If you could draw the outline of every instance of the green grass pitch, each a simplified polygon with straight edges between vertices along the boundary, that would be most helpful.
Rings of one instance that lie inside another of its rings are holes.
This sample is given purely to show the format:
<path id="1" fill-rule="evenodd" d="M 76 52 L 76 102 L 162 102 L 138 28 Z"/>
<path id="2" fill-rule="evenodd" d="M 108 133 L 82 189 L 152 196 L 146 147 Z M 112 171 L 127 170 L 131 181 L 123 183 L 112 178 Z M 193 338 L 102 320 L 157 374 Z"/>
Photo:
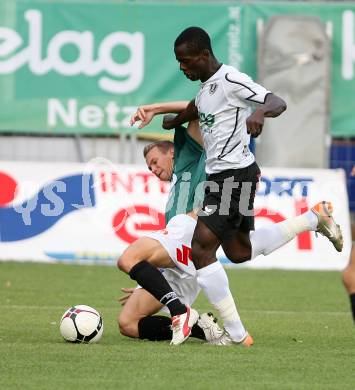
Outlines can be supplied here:
<path id="1" fill-rule="evenodd" d="M 342 285 L 339 272 L 303 272 L 271 270 L 228 270 L 230 284 L 242 317 L 255 342 L 253 348 L 207 346 L 197 340 L 190 339 L 180 347 L 171 347 L 168 342 L 156 343 L 125 338 L 118 333 L 116 318 L 120 308 L 116 298 L 121 295 L 120 287 L 133 285 L 132 281 L 114 267 L 0 262 L 0 389 L 74 389 L 125 389 L 232 389 L 273 390 L 277 389 L 338 390 L 355 390 L 355 329 L 350 315 L 348 298 Z M 72 344 L 63 341 L 59 333 L 59 321 L 64 310 L 74 304 L 87 304 L 100 311 L 104 320 L 104 335 L 100 342 L 94 345 Z M 201 294 L 195 306 L 201 312 L 210 310 L 207 302 Z"/>

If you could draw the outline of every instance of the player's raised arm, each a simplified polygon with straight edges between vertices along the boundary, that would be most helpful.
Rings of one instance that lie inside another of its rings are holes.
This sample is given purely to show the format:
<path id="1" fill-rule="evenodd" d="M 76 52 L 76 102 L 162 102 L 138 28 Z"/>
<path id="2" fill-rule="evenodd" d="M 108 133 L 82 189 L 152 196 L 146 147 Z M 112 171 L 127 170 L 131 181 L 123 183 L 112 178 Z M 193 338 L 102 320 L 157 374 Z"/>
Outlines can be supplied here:
<path id="1" fill-rule="evenodd" d="M 189 103 L 186 108 L 177 115 L 178 116 L 173 117 L 169 116 L 170 117 L 164 117 L 162 127 L 165 129 L 169 130 L 188 122 L 198 119 L 198 112 L 194 99 L 189 102 Z"/>
<path id="2" fill-rule="evenodd" d="M 170 113 L 179 113 L 185 109 L 189 103 L 188 101 L 175 101 L 171 102 L 161 103 L 156 103 L 145 105 L 140 106 L 131 118 L 130 123 L 132 127 L 135 123 L 139 121 L 141 122 L 138 127 L 140 129 L 144 127 L 149 124 L 155 115 Z"/>
<path id="3" fill-rule="evenodd" d="M 278 96 L 272 93 L 270 93 L 266 96 L 264 104 L 259 107 L 247 118 L 246 123 L 248 133 L 253 137 L 259 136 L 262 131 L 263 126 L 265 117 L 277 117 L 286 110 L 287 106 L 284 100 Z"/>

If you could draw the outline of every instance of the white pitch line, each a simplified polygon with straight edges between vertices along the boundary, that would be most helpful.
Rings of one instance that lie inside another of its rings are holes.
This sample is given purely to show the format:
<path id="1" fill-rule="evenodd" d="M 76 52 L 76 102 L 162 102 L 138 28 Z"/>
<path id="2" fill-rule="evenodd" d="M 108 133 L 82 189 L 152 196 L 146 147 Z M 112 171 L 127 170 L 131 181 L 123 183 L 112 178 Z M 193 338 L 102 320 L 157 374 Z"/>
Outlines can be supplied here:
<path id="1" fill-rule="evenodd" d="M 335 312 L 323 311 L 294 311 L 272 310 L 250 310 L 241 308 L 240 312 L 244 313 L 259 314 L 273 315 L 276 314 L 293 315 L 302 314 L 302 315 L 306 314 L 312 315 L 316 314 L 333 315 L 346 315 L 346 316 L 350 315 L 350 311 L 339 311 Z M 211 311 L 211 309 L 206 307 L 202 307 L 204 308 L 199 308 L 199 312 L 206 312 Z"/>
<path id="2" fill-rule="evenodd" d="M 33 305 L 13 305 L 9 304 L 1 305 L 0 303 L 0 308 L 8 309 L 33 310 L 43 309 L 44 310 L 65 310 L 65 307 L 63 306 L 53 306 Z M 67 308 L 71 307 L 72 306 L 68 305 Z M 105 306 L 104 309 L 106 309 Z"/>
<path id="3" fill-rule="evenodd" d="M 282 311 L 262 310 L 242 310 L 245 312 L 253 313 L 274 314 L 283 314 L 287 315 L 292 314 L 290 315 L 299 314 L 308 314 L 312 315 L 316 314 L 333 315 L 348 315 L 351 313 L 346 311 L 342 312 L 338 312 L 318 311 L 313 311 L 315 312 L 307 311 Z"/>
<path id="4" fill-rule="evenodd" d="M 269 310 L 242 310 L 243 313 L 251 313 L 272 315 L 276 315 L 280 314 L 287 315 L 293 315 L 302 314 L 300 315 L 308 314 L 312 315 L 316 314 L 331 315 L 344 315 L 348 316 L 350 312 L 346 311 L 339 312 L 319 311 L 312 312 L 310 311 L 291 311 Z M 16 305 L 6 304 L 4 305 L 0 304 L 0 308 L 3 309 L 36 310 L 38 309 L 47 310 L 63 310 L 63 306 L 54 306 L 32 305 Z M 99 307 L 102 309 L 106 310 L 112 309 L 111 305 L 110 307 Z M 202 308 L 207 311 L 211 309 Z M 121 307 L 117 303 L 118 308 Z M 201 308 L 200 311 L 204 311 Z"/>

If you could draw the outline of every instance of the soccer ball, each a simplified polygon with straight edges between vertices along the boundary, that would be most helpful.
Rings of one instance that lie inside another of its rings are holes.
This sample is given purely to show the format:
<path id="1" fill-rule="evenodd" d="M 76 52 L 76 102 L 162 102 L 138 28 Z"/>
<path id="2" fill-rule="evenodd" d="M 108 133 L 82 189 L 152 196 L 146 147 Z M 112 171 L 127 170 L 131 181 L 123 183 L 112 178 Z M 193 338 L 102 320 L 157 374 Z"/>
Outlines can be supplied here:
<path id="1" fill-rule="evenodd" d="M 97 342 L 101 339 L 103 332 L 103 320 L 99 313 L 92 307 L 84 305 L 77 305 L 66 310 L 61 319 L 60 324 L 60 332 L 63 338 L 67 341 L 77 343 L 92 343 Z"/>

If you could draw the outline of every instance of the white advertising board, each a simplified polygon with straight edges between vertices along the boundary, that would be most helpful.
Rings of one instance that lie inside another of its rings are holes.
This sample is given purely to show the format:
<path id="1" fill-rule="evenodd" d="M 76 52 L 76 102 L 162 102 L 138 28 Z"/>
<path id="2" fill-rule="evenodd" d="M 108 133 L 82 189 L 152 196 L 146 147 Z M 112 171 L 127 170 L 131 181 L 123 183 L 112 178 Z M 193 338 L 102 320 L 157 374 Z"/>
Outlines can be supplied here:
<path id="1" fill-rule="evenodd" d="M 165 228 L 164 209 L 170 185 L 161 182 L 143 166 L 113 165 L 104 160 L 98 159 L 87 164 L 0 162 L 0 260 L 51 261 L 113 263 L 128 245 L 147 231 Z M 316 238 L 313 232 L 305 232 L 288 244 L 267 257 L 261 256 L 251 262 L 245 263 L 247 267 L 298 269 L 342 269 L 348 261 L 351 243 L 347 196 L 344 173 L 340 170 L 284 169 L 264 168 L 258 193 L 255 200 L 256 212 L 256 228 L 266 224 L 278 222 L 297 215 L 321 200 L 329 200 L 333 203 L 335 220 L 342 226 L 345 243 L 343 252 L 338 254 L 325 237 Z M 219 252 L 221 262 L 227 263 L 223 252 Z"/>

